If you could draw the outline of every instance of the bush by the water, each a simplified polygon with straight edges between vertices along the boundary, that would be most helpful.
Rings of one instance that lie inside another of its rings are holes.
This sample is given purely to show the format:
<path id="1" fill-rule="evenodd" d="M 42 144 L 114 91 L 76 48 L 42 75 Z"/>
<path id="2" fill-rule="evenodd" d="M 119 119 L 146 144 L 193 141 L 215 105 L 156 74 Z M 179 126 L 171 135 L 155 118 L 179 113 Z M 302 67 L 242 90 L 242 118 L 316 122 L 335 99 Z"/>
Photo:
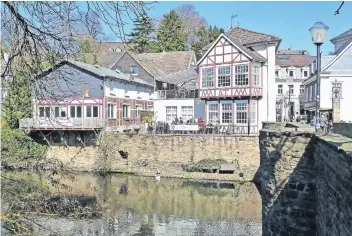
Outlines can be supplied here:
<path id="1" fill-rule="evenodd" d="M 32 138 L 25 134 L 24 130 L 16 129 L 11 129 L 7 123 L 1 118 L 1 157 L 2 155 L 1 165 L 5 168 L 30 167 L 40 163 L 45 157 L 46 150 L 46 146 L 34 142 Z"/>

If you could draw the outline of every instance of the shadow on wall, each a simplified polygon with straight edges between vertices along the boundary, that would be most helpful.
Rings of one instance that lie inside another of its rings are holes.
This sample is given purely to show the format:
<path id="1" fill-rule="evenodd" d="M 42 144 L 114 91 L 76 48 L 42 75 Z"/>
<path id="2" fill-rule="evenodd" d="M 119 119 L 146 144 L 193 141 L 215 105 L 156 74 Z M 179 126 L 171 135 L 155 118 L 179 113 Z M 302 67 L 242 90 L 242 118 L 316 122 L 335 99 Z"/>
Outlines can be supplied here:
<path id="1" fill-rule="evenodd" d="M 315 217 L 316 213 L 316 168 L 313 154 L 316 141 L 310 134 L 300 133 L 287 133 L 261 131 L 260 136 L 260 150 L 261 166 L 259 172 L 261 172 L 261 185 L 262 207 L 263 235 L 278 235 L 282 236 L 287 235 L 315 235 L 316 229 Z"/>

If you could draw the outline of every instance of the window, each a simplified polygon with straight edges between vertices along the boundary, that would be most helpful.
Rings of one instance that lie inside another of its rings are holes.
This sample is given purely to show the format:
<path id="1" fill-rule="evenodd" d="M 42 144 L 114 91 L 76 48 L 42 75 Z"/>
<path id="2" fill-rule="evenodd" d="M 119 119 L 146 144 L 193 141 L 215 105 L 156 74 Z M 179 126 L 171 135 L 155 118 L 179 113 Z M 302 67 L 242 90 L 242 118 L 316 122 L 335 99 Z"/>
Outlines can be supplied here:
<path id="1" fill-rule="evenodd" d="M 304 72 L 303 70 L 303 75 L 304 77 L 308 77 L 308 71 L 306 69 Z"/>
<path id="2" fill-rule="evenodd" d="M 213 87 L 214 85 L 214 68 L 205 68 L 203 69 L 202 70 L 202 87 L 204 88 Z"/>
<path id="3" fill-rule="evenodd" d="M 294 86 L 292 85 L 288 85 L 290 94 L 294 94 Z"/>
<path id="4" fill-rule="evenodd" d="M 240 86 L 248 86 L 248 64 L 240 64 L 235 66 L 235 85 Z"/>
<path id="5" fill-rule="evenodd" d="M 221 119 L 222 123 L 223 123 L 227 124 L 232 123 L 232 104 L 222 104 L 222 111 L 221 116 L 222 114 L 222 121 Z"/>
<path id="6" fill-rule="evenodd" d="M 282 94 L 283 92 L 283 85 L 278 85 L 278 94 Z"/>
<path id="7" fill-rule="evenodd" d="M 275 72 L 275 76 L 278 77 L 279 77 L 279 71 L 277 69 Z"/>
<path id="8" fill-rule="evenodd" d="M 39 107 L 39 117 L 44 117 L 44 107 Z"/>
<path id="9" fill-rule="evenodd" d="M 170 123 L 177 117 L 177 107 L 175 106 L 167 106 L 166 109 L 166 120 L 169 124 Z"/>
<path id="10" fill-rule="evenodd" d="M 125 105 L 124 103 L 123 108 L 123 119 L 130 118 L 130 106 L 129 105 Z"/>
<path id="11" fill-rule="evenodd" d="M 66 117 L 66 109 L 62 109 L 60 113 L 62 114 L 60 114 L 62 118 L 63 117 Z"/>
<path id="12" fill-rule="evenodd" d="M 59 107 L 55 107 L 55 116 L 56 118 L 60 117 L 60 108 Z"/>
<path id="13" fill-rule="evenodd" d="M 94 117 L 98 117 L 98 106 L 86 106 L 86 117 L 89 118 Z"/>
<path id="14" fill-rule="evenodd" d="M 115 118 L 115 108 L 114 110 L 115 106 L 114 104 L 108 104 L 108 119 L 111 119 Z"/>
<path id="15" fill-rule="evenodd" d="M 223 66 L 218 68 L 218 87 L 223 87 L 230 86 L 230 77 L 231 73 L 230 70 L 230 66 Z"/>
<path id="16" fill-rule="evenodd" d="M 193 119 L 193 106 L 182 106 L 181 109 L 181 115 L 183 119 L 183 121 L 186 121 L 191 119 L 192 117 Z"/>
<path id="17" fill-rule="evenodd" d="M 250 123 L 252 124 L 256 124 L 257 122 L 256 123 L 257 118 L 256 120 L 257 116 L 257 101 L 250 101 Z"/>
<path id="18" fill-rule="evenodd" d="M 253 82 L 253 86 L 260 86 L 260 67 L 258 66 L 253 66 L 252 74 Z"/>
<path id="19" fill-rule="evenodd" d="M 246 101 L 242 102 L 237 102 L 236 105 L 236 123 L 239 124 L 246 124 L 247 122 L 248 106 L 248 105 Z"/>
<path id="20" fill-rule="evenodd" d="M 81 118 L 82 116 L 82 107 L 80 106 L 71 106 L 70 109 L 70 117 L 73 118 Z"/>
<path id="21" fill-rule="evenodd" d="M 294 71 L 292 70 L 289 71 L 289 76 L 292 77 L 294 77 Z"/>
<path id="22" fill-rule="evenodd" d="M 300 92 L 301 96 L 303 93 L 304 95 L 305 89 L 304 85 L 300 85 Z"/>
<path id="23" fill-rule="evenodd" d="M 208 107 L 208 120 L 212 123 L 214 124 L 215 123 L 218 121 L 218 104 L 209 104 Z"/>
<path id="24" fill-rule="evenodd" d="M 45 117 L 49 118 L 50 116 L 50 107 L 45 107 Z"/>
<path id="25" fill-rule="evenodd" d="M 136 118 L 140 118 L 141 109 L 142 111 L 143 109 L 141 105 L 136 105 Z"/>
<path id="26" fill-rule="evenodd" d="M 130 67 L 130 70 L 131 74 L 138 74 L 138 66 L 136 65 L 134 65 Z"/>

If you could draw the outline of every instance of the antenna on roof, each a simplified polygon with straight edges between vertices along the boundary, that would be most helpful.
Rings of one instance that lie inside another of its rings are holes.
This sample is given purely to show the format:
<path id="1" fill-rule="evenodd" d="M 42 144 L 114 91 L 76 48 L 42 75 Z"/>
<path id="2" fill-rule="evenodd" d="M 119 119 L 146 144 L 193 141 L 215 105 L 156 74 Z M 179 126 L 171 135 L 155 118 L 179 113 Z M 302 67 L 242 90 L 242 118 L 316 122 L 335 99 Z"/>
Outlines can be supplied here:
<path id="1" fill-rule="evenodd" d="M 230 27 L 232 30 L 232 20 L 237 17 L 238 17 L 238 14 L 234 15 L 232 13 L 231 20 L 231 27 Z"/>

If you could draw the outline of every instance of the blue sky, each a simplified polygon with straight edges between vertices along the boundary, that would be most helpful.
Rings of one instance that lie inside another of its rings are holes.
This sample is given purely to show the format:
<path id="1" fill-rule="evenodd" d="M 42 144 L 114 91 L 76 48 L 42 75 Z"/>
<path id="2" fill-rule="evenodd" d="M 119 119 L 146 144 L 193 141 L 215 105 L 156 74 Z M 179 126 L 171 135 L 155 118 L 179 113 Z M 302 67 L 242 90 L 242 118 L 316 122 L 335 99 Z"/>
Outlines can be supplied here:
<path id="1" fill-rule="evenodd" d="M 310 34 L 308 30 L 316 21 L 322 21 L 330 27 L 328 35 L 328 39 L 322 47 L 323 55 L 334 50 L 333 45 L 329 40 L 349 29 L 352 28 L 352 2 L 346 2 L 340 11 L 339 15 L 334 15 L 335 10 L 339 7 L 340 2 L 322 2 L 318 1 L 314 2 L 214 2 L 185 2 L 161 2 L 155 3 L 149 14 L 152 18 L 160 18 L 164 14 L 175 8 L 184 4 L 190 4 L 194 5 L 199 14 L 204 17 L 210 25 L 216 25 L 226 29 L 230 24 L 230 18 L 232 14 L 238 14 L 238 17 L 234 20 L 236 25 L 238 20 L 240 27 L 256 31 L 271 34 L 280 37 L 282 41 L 280 48 L 285 49 L 290 47 L 293 49 L 307 49 L 312 55 L 316 55 L 316 49 L 311 40 Z M 129 25 L 126 29 L 130 28 Z"/>

